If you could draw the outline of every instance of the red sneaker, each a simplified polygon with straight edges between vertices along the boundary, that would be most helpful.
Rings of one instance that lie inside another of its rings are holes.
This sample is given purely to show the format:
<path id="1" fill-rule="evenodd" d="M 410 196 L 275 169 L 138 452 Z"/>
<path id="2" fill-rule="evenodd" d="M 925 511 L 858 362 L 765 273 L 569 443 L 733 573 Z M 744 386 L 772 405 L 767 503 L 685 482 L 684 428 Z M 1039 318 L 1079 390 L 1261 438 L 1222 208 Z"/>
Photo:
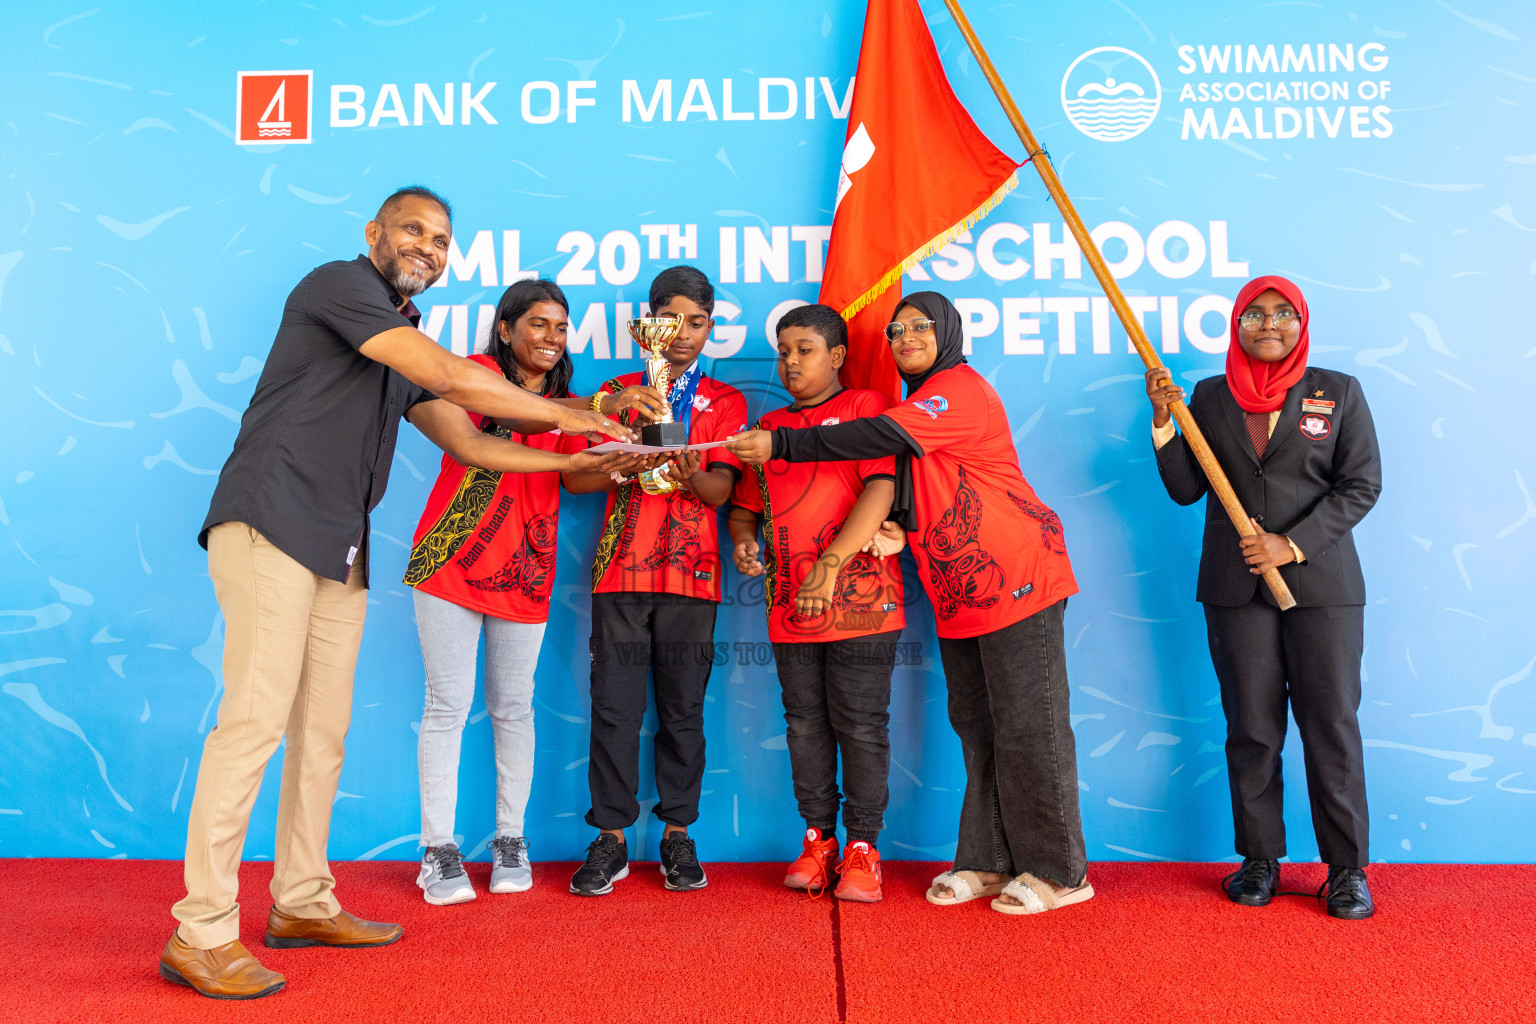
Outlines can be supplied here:
<path id="1" fill-rule="evenodd" d="M 834 834 L 823 838 L 821 831 L 813 827 L 807 829 L 801 856 L 789 865 L 783 884 L 791 888 L 815 891 L 825 890 L 830 884 L 829 864 L 838 856 L 838 843 Z"/>
<path id="2" fill-rule="evenodd" d="M 862 840 L 849 844 L 844 853 L 844 858 L 835 868 L 841 877 L 833 895 L 840 899 L 862 902 L 877 902 L 882 899 L 880 857 L 878 851 Z"/>

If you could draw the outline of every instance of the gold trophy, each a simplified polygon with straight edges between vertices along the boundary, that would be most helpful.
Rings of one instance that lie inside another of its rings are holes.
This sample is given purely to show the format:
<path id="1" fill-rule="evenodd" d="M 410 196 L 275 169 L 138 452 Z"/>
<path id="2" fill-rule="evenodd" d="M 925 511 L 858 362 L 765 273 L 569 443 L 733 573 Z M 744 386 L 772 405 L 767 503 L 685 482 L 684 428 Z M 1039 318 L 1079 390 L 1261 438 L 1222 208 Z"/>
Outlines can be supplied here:
<path id="1" fill-rule="evenodd" d="M 662 352 L 676 337 L 684 323 L 680 315 L 643 317 L 629 320 L 627 326 L 632 338 L 650 353 L 645 362 L 650 383 L 667 403 L 667 408 L 659 420 L 641 427 L 640 440 L 642 444 L 659 447 L 684 447 L 687 443 L 687 427 L 675 421 L 668 396 L 670 367 Z M 640 473 L 639 481 L 643 491 L 652 494 L 668 494 L 678 489 L 678 483 L 667 474 L 670 463 Z"/>

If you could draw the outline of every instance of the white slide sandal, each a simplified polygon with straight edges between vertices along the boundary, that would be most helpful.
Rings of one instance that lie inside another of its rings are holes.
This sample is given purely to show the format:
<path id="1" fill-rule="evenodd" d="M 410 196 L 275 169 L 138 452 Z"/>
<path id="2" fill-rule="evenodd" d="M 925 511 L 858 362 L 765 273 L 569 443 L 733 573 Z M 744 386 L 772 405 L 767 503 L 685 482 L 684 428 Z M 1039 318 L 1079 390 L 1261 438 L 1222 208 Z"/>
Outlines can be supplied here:
<path id="1" fill-rule="evenodd" d="M 935 876 L 925 896 L 928 902 L 940 906 L 956 905 L 987 897 L 995 896 L 1003 891 L 1007 883 L 982 884 L 978 889 L 973 887 L 969 880 L 954 871 L 947 871 Z M 941 885 L 950 888 L 951 896 L 943 897 L 936 894 L 936 888 Z"/>
<path id="2" fill-rule="evenodd" d="M 1016 905 L 994 898 L 990 904 L 992 909 L 1004 914 L 1017 915 L 1041 913 L 1088 900 L 1096 894 L 1085 878 L 1081 886 L 1057 895 L 1052 885 L 1028 873 L 1024 873 L 1001 887 L 1001 894 L 1010 896 L 1019 901 Z"/>

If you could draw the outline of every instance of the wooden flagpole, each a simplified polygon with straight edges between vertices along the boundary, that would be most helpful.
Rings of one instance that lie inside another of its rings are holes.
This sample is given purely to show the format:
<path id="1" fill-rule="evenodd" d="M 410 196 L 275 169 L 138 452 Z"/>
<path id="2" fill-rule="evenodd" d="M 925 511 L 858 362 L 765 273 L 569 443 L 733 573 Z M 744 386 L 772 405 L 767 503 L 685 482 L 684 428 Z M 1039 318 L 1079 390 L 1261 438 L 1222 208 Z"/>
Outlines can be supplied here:
<path id="1" fill-rule="evenodd" d="M 1048 157 L 1032 133 L 956 0 L 943 0 L 1024 145 L 1030 162 L 1039 174 L 1145 365 L 1150 369 L 1164 367 L 1072 203 L 1065 192 Z M 1225 474 L 1184 402 L 1173 402 L 1168 408 L 1240 536 L 1251 537 L 1256 532 Z M 1277 568 L 1271 568 L 1262 576 L 1283 611 L 1297 604 Z"/>

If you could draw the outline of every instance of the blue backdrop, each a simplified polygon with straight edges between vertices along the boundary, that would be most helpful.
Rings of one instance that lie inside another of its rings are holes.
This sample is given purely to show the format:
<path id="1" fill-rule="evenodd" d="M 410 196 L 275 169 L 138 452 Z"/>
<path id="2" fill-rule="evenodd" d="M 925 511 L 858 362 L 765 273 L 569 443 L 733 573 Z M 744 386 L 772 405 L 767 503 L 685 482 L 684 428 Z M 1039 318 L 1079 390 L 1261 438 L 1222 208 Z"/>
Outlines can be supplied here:
<path id="1" fill-rule="evenodd" d="M 155 5 L 44 1 L 10 13 L 0 72 L 0 856 L 179 857 L 198 759 L 220 695 L 221 622 L 195 535 L 290 289 L 313 265 L 362 252 L 363 226 L 387 192 L 410 181 L 440 189 L 456 204 L 456 259 L 444 284 L 418 299 L 441 343 L 466 352 L 504 284 L 525 271 L 558 278 L 572 299 L 578 389 L 638 365 L 616 325 L 636 311 L 656 270 L 696 262 L 721 289 L 711 372 L 748 390 L 756 411 L 775 399 L 767 323 L 784 302 L 815 301 L 864 9 L 859 2 L 561 4 L 543 7 L 401 0 L 317 6 L 292 2 Z M 1222 369 L 1226 309 L 1246 276 L 1282 272 L 1308 292 L 1315 363 L 1358 375 L 1372 404 L 1385 460 L 1383 498 L 1356 533 L 1369 583 L 1363 724 L 1376 859 L 1525 861 L 1536 837 L 1536 653 L 1533 616 L 1536 249 L 1536 7 L 1514 0 L 1277 4 L 1088 0 L 1074 5 L 972 4 L 976 26 L 1178 377 L 1187 384 Z M 1062 222 L 1028 167 L 1016 193 L 926 271 L 969 315 L 975 365 L 1005 395 L 1025 475 L 1061 515 L 1082 588 L 1066 615 L 1085 824 L 1091 858 L 1218 859 L 1232 854 L 1220 708 L 1193 589 L 1202 516 L 1165 498 L 1152 462 L 1139 362 L 1063 238 Z M 419 825 L 415 750 L 423 674 L 403 568 L 438 453 L 407 429 L 375 527 L 375 576 L 330 852 L 337 858 L 412 857 Z M 799 847 L 782 716 L 756 591 L 731 572 L 716 638 L 733 646 L 712 680 L 700 847 L 705 859 L 782 859 Z M 537 675 L 537 767 L 528 828 L 536 858 L 575 857 L 586 842 L 588 565 L 603 506 L 589 496 L 565 501 L 555 608 Z M 924 602 L 905 636 L 917 656 L 895 673 L 888 857 L 951 855 L 963 776 Z M 954 89 L 992 139 L 1017 156 L 1021 149 L 940 2 L 923 3 Z M 458 831 L 478 851 L 494 826 L 489 724 L 478 703 L 465 742 Z M 1315 857 L 1295 738 L 1286 770 L 1292 858 Z M 246 856 L 270 856 L 276 786 L 270 777 L 254 815 Z M 640 825 L 649 856 L 660 831 Z"/>

